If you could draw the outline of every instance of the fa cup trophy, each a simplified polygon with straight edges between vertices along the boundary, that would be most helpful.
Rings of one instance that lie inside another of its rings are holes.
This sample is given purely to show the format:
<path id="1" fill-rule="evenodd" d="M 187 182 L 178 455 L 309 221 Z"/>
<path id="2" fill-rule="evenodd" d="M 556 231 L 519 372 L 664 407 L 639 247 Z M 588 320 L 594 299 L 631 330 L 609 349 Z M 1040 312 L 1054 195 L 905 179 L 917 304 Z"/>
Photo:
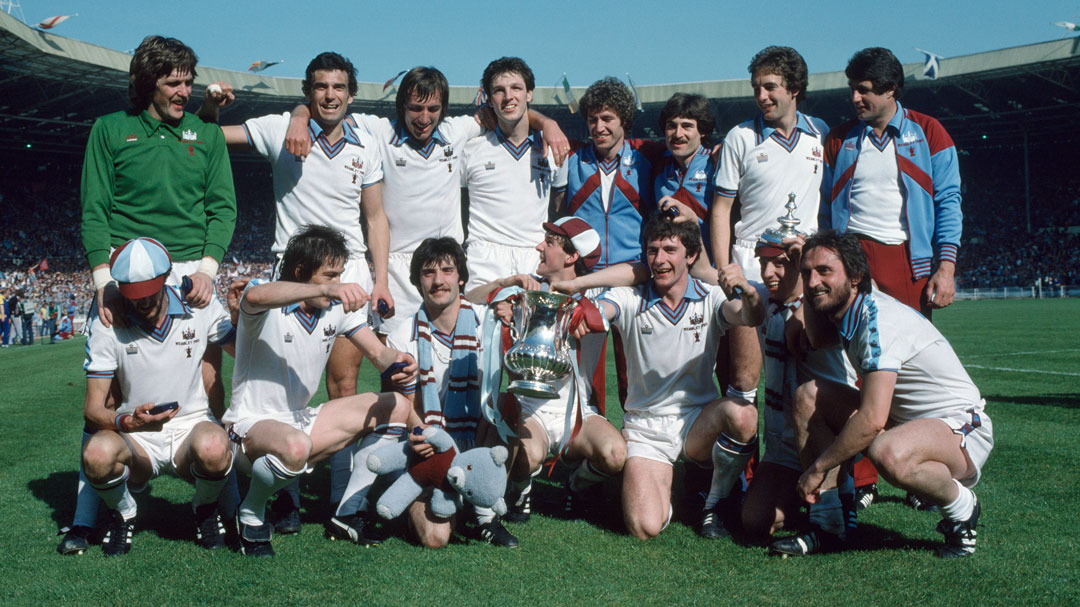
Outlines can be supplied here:
<path id="1" fill-rule="evenodd" d="M 515 344 L 504 354 L 506 368 L 522 377 L 510 382 L 509 389 L 513 394 L 551 400 L 557 398 L 558 392 L 552 384 L 569 374 L 572 367 L 568 339 L 568 326 L 577 302 L 569 296 L 557 293 L 540 291 L 524 291 L 515 303 L 510 335 Z"/>
<path id="2" fill-rule="evenodd" d="M 783 239 L 805 234 L 797 230 L 796 227 L 801 221 L 793 215 L 797 207 L 795 202 L 796 194 L 790 193 L 785 207 L 787 211 L 787 215 L 782 217 L 778 217 L 779 228 L 769 228 L 762 234 L 761 238 L 770 244 L 774 245 L 782 250 L 784 246 L 782 243 Z"/>

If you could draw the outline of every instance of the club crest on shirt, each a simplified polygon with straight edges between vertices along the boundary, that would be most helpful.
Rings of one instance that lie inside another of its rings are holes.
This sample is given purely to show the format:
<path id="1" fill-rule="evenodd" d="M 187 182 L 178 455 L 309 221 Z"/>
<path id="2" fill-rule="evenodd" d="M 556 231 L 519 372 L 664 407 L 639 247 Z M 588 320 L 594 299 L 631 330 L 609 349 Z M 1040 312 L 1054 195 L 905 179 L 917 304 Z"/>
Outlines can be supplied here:
<path id="1" fill-rule="evenodd" d="M 908 132 L 901 135 L 901 140 L 903 144 L 912 144 L 917 142 L 920 140 L 918 134 L 913 132 Z"/>
<path id="2" fill-rule="evenodd" d="M 323 335 L 326 337 L 330 337 L 336 335 L 336 328 L 333 324 L 328 324 L 323 330 Z"/>
<path id="3" fill-rule="evenodd" d="M 764 163 L 768 161 L 768 155 L 765 153 L 761 153 L 757 156 L 756 161 L 759 163 Z"/>
<path id="4" fill-rule="evenodd" d="M 125 139 L 126 142 L 135 142 L 138 140 L 138 136 L 134 133 L 130 133 Z"/>
<path id="5" fill-rule="evenodd" d="M 345 165 L 345 169 L 352 174 L 352 182 L 353 184 L 357 183 L 358 178 L 364 176 L 364 164 L 359 156 L 354 156 L 349 163 Z"/>
<path id="6" fill-rule="evenodd" d="M 402 167 L 406 166 L 406 160 L 403 158 L 397 157 L 399 158 L 395 158 L 395 166 Z"/>
<path id="7" fill-rule="evenodd" d="M 129 355 L 134 355 L 138 354 L 138 348 L 135 343 L 130 343 L 126 348 L 126 353 Z"/>
<path id="8" fill-rule="evenodd" d="M 492 160 L 484 164 L 485 171 L 486 170 L 494 170 L 495 168 L 495 164 Z"/>
<path id="9" fill-rule="evenodd" d="M 290 332 L 286 332 L 283 337 L 285 343 L 292 343 L 292 342 L 294 338 L 293 334 Z"/>
<path id="10" fill-rule="evenodd" d="M 189 129 L 185 129 L 182 134 L 182 141 L 197 141 L 197 135 L 195 131 Z"/>
<path id="11" fill-rule="evenodd" d="M 182 332 L 182 338 L 185 340 L 192 340 L 195 338 L 196 334 L 195 330 L 192 328 L 185 328 Z"/>

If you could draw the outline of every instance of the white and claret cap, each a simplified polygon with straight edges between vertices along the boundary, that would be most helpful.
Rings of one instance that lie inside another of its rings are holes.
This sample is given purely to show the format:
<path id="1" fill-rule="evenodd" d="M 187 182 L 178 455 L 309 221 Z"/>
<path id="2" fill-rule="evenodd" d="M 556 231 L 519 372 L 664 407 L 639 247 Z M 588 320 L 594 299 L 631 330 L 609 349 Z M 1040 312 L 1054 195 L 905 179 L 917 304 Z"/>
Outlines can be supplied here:
<path id="1" fill-rule="evenodd" d="M 569 239 L 583 261 L 586 269 L 591 270 L 599 260 L 601 255 L 601 243 L 599 235 L 586 221 L 579 217 L 573 216 L 568 216 L 559 219 L 554 222 L 545 222 L 542 227 L 548 231 L 565 237 Z"/>
<path id="2" fill-rule="evenodd" d="M 139 299 L 153 295 L 160 291 L 171 268 L 171 258 L 167 250 L 160 242 L 148 237 L 141 237 L 128 241 L 113 251 L 110 259 L 112 276 L 117 282 L 121 295 L 130 300 Z"/>

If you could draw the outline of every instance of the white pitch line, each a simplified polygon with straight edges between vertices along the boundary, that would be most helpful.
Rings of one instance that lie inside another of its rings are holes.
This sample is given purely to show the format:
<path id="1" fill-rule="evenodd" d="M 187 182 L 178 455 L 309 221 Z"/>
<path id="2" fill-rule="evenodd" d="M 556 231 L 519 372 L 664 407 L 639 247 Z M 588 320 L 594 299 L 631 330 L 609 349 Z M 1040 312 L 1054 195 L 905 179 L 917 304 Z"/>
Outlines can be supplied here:
<path id="1" fill-rule="evenodd" d="M 1080 373 L 1061 372 L 1040 370 L 1011 368 L 1005 367 L 997 367 L 969 364 L 965 367 L 991 370 L 1030 373 L 1036 373 L 1058 375 L 1067 376 L 1080 377 Z"/>
<path id="2" fill-rule="evenodd" d="M 1044 350 L 1036 351 L 1012 352 L 1005 352 L 984 354 L 968 355 L 963 358 L 967 359 L 973 358 L 994 357 L 1027 355 L 1040 354 L 1060 353 L 1075 352 L 1080 352 L 1080 349 L 1073 348 L 1073 349 Z"/>

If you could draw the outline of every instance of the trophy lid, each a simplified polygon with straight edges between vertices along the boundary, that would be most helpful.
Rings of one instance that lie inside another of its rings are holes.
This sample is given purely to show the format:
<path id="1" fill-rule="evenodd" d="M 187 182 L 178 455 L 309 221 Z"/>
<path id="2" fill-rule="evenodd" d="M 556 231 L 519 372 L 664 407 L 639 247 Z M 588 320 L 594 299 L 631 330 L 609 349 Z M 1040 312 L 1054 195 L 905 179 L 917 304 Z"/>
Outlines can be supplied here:
<path id="1" fill-rule="evenodd" d="M 777 218 L 779 228 L 768 228 L 760 237 L 756 247 L 760 251 L 764 248 L 773 249 L 774 254 L 784 253 L 785 248 L 783 244 L 784 239 L 804 234 L 795 228 L 802 221 L 793 215 L 798 206 L 795 201 L 796 195 L 790 192 L 785 208 L 788 214 Z"/>

